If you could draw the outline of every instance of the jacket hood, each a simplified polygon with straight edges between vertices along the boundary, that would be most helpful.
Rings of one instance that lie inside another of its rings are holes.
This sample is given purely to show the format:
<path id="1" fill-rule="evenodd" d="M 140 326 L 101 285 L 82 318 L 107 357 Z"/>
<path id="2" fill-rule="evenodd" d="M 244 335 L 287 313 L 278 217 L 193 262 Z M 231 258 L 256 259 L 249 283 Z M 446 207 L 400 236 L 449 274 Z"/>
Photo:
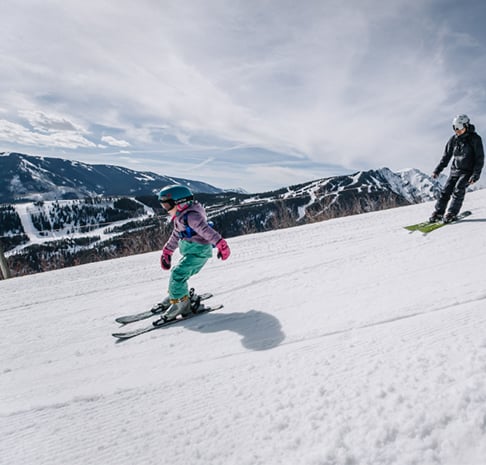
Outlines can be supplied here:
<path id="1" fill-rule="evenodd" d="M 204 216 L 206 216 L 204 207 L 198 202 L 196 200 L 192 200 L 184 209 L 180 210 L 177 211 L 176 216 L 183 216 L 187 213 L 192 212 L 190 211 L 195 211 Z"/>
<path id="2" fill-rule="evenodd" d="M 459 135 L 454 134 L 451 139 L 454 138 L 457 140 L 462 140 L 466 139 L 471 135 L 476 134 L 475 130 L 475 126 L 473 124 L 469 124 L 467 127 L 467 131 L 463 134 Z"/>

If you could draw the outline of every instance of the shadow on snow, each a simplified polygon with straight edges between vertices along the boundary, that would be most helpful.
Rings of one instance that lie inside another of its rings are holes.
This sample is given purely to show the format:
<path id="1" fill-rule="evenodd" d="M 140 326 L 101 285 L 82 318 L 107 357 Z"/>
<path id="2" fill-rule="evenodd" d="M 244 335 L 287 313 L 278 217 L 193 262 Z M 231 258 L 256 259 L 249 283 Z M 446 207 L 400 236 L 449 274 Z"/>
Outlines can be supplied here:
<path id="1" fill-rule="evenodd" d="M 257 351 L 268 350 L 276 347 L 284 341 L 285 335 L 278 319 L 272 315 L 258 310 L 251 310 L 247 312 L 239 312 L 220 314 L 216 312 L 205 315 L 203 319 L 196 321 L 188 321 L 186 327 L 191 330 L 203 333 L 214 333 L 222 331 L 231 331 L 240 335 L 242 345 L 247 349 Z"/>

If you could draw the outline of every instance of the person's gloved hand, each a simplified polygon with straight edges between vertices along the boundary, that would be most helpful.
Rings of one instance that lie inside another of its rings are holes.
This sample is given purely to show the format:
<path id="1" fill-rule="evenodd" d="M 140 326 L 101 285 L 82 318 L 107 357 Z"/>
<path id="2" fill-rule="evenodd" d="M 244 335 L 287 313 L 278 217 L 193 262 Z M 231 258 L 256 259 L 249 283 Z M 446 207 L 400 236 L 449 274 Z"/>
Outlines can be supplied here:
<path id="1" fill-rule="evenodd" d="M 218 250 L 217 257 L 223 260 L 225 260 L 230 256 L 231 252 L 229 247 L 224 238 L 220 239 L 216 245 L 216 246 Z"/>
<path id="2" fill-rule="evenodd" d="M 479 176 L 475 175 L 474 173 L 470 178 L 468 182 L 470 183 L 468 184 L 473 184 L 479 180 Z"/>
<path id="3" fill-rule="evenodd" d="M 161 265 L 162 269 L 167 270 L 171 269 L 171 257 L 173 253 L 174 252 L 164 247 L 162 251 L 161 260 Z"/>

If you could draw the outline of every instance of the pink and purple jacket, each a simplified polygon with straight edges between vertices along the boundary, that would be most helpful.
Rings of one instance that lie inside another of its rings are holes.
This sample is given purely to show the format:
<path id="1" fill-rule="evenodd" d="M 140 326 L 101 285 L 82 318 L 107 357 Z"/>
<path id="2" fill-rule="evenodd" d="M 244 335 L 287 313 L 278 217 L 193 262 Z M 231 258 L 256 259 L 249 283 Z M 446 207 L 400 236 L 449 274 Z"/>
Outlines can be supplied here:
<path id="1" fill-rule="evenodd" d="M 205 210 L 202 205 L 195 201 L 190 206 L 182 211 L 177 211 L 177 214 L 171 219 L 174 228 L 169 238 L 164 247 L 169 250 L 174 251 L 178 248 L 179 240 L 184 240 L 195 243 L 216 245 L 223 237 L 219 233 L 208 224 Z M 188 238 L 185 234 L 188 225 L 194 233 Z"/>

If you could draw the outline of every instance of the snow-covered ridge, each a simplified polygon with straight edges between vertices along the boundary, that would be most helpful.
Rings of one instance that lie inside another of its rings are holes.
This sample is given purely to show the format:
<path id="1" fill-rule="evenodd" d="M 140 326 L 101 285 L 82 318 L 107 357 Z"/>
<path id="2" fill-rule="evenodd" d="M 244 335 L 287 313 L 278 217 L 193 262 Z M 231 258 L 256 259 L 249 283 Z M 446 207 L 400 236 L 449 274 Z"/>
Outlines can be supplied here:
<path id="1" fill-rule="evenodd" d="M 134 196 L 139 195 L 149 195 L 158 191 L 162 186 L 172 183 L 179 183 L 189 185 L 195 192 L 212 193 L 222 192 L 222 189 L 210 185 L 204 182 L 170 177 L 148 172 L 140 172 L 117 166 L 107 165 L 90 165 L 85 163 L 57 158 L 41 157 L 15 153 L 5 153 L 0 159 L 0 203 L 40 200 L 55 200 L 116 195 Z"/>

